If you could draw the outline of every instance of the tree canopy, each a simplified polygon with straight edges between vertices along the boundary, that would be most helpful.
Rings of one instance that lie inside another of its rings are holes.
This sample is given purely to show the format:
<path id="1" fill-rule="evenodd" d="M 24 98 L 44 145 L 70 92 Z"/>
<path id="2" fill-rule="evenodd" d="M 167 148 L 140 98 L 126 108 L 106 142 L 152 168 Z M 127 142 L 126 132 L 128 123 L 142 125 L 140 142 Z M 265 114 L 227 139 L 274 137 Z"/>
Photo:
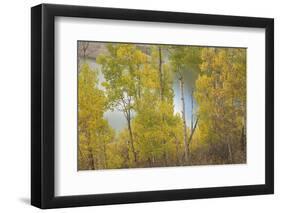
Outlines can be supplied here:
<path id="1" fill-rule="evenodd" d="M 78 166 L 80 170 L 174 166 L 246 163 L 246 49 L 240 48 L 221 48 L 188 46 L 148 45 L 109 43 L 104 45 L 106 51 L 98 54 L 94 62 L 97 66 L 90 66 L 86 60 L 79 60 L 78 89 L 78 132 L 79 136 L 78 153 Z M 111 111 L 116 111 L 122 114 L 126 124 L 121 130 L 114 129 L 104 114 Z M 175 105 L 179 106 L 181 110 L 175 110 Z M 192 75 L 192 81 L 187 77 Z"/>

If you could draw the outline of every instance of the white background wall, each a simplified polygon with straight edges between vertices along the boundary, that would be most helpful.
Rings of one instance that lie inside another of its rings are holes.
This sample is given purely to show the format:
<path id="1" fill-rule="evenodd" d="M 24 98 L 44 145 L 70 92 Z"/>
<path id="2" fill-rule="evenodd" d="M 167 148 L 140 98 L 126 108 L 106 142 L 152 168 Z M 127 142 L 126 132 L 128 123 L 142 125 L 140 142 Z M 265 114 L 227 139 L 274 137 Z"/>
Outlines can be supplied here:
<path id="1" fill-rule="evenodd" d="M 0 14 L 0 73 L 0 95 L 1 99 L 0 110 L 0 166 L 1 170 L 0 179 L 0 212 L 39 212 L 40 210 L 29 205 L 30 189 L 30 7 L 43 2 L 38 0 L 22 1 L 22 0 L 1 1 Z M 49 212 L 124 212 L 214 212 L 218 213 L 223 212 L 277 212 L 281 207 L 281 170 L 280 166 L 281 156 L 281 146 L 279 142 L 281 138 L 281 116 L 280 112 L 281 104 L 281 76 L 280 72 L 281 64 L 279 60 L 281 53 L 280 39 L 281 35 L 281 7 L 278 0 L 251 1 L 237 0 L 228 1 L 224 0 L 173 0 L 169 1 L 159 0 L 141 0 L 137 1 L 127 0 L 106 0 L 82 0 L 78 1 L 70 0 L 56 0 L 51 1 L 45 0 L 44 3 L 73 4 L 112 7 L 134 8 L 139 9 L 162 10 L 201 13 L 270 17 L 275 19 L 275 124 L 275 195 L 241 197 L 231 198 L 208 199 L 138 204 L 104 206 L 50 210 Z"/>

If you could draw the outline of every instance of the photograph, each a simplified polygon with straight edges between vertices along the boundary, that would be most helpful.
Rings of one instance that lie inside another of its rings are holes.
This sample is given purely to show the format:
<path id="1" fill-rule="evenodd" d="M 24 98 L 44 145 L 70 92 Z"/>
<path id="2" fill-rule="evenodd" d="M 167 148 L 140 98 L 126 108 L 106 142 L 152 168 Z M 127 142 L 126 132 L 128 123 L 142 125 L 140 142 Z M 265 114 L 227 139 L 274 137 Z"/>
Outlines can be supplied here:
<path id="1" fill-rule="evenodd" d="M 247 164 L 247 159 L 246 96 L 247 48 L 243 47 L 225 47 L 186 45 L 103 42 L 78 40 L 77 45 L 77 85 L 78 89 L 77 126 L 78 147 L 77 156 L 78 171 L 89 170 L 121 169 L 186 166 Z"/>
<path id="2" fill-rule="evenodd" d="M 244 7 L 252 8 L 245 13 L 230 10 L 221 15 L 213 4 L 200 4 L 201 9 L 193 8 L 191 3 L 178 9 L 173 8 L 174 3 L 164 8 L 162 4 L 150 2 L 148 7 L 134 7 L 127 4 L 119 5 L 70 5 L 45 3 L 31 6 L 30 15 L 30 45 L 31 60 L 21 60 L 29 62 L 31 75 L 27 75 L 30 85 L 31 114 L 30 149 L 30 178 L 30 205 L 43 209 L 106 205 L 142 203 L 172 201 L 202 199 L 211 199 L 217 212 L 215 198 L 260 195 L 274 196 L 274 137 L 275 121 L 274 78 L 274 39 L 275 25 L 273 16 L 280 13 L 263 10 L 265 17 L 249 4 Z M 263 206 L 255 206 L 258 198 L 248 198 L 232 209 L 236 212 L 247 209 L 252 210 L 254 205 L 257 210 L 275 207 L 278 203 L 257 202 Z M 19 108 L 20 98 L 17 94 L 20 90 L 16 90 L 15 95 L 9 95 L 9 101 L 4 106 Z M 12 78 L 5 78 L 8 90 L 14 86 Z M 200 205 L 202 212 L 210 211 L 212 205 Z M 197 211 L 199 206 L 189 202 L 188 207 Z M 18 131 L 13 128 L 6 142 Z M 222 212 L 232 204 L 226 203 L 221 208 Z M 13 127 L 16 122 L 6 113 Z M 164 206 L 164 211 L 175 211 L 175 206 L 170 209 Z M 9 63 L 8 72 L 14 63 Z M 21 46 L 27 42 L 16 42 Z M 224 8 L 230 8 L 228 2 Z M 171 202 L 178 206 L 179 202 Z"/>

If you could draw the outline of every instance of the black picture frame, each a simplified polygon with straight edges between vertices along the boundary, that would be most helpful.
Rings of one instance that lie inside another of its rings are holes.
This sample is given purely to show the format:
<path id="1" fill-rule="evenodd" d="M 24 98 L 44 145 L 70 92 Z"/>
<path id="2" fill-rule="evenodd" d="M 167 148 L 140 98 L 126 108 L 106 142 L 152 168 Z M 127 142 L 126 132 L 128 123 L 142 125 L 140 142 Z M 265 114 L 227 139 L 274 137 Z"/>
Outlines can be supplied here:
<path id="1" fill-rule="evenodd" d="M 200 14 L 156 11 L 105 8 L 99 7 L 73 6 L 46 4 L 42 4 L 31 8 L 31 204 L 37 207 L 45 209 L 50 208 L 70 207 L 113 204 L 147 202 L 205 198 L 215 198 L 220 197 L 270 194 L 274 193 L 274 20 L 269 18 L 263 18 L 232 16 Z M 63 196 L 56 197 L 54 194 L 55 184 L 54 155 L 55 145 L 55 87 L 54 82 L 55 74 L 54 61 L 55 57 L 54 36 L 54 21 L 57 16 L 69 17 L 92 18 L 154 22 L 191 24 L 244 27 L 257 28 L 264 28 L 266 33 L 265 64 L 266 105 L 265 152 L 265 184 L 257 185 L 235 186 L 231 186 L 208 188 L 185 189 L 121 193 L 103 194 Z"/>

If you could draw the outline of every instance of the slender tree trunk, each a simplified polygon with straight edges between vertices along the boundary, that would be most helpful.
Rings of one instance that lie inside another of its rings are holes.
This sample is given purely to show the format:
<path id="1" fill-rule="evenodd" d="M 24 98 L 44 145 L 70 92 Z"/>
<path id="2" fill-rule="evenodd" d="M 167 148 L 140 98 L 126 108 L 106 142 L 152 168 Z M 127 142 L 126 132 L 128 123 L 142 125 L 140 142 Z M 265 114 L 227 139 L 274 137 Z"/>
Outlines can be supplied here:
<path id="1" fill-rule="evenodd" d="M 103 150 L 104 154 L 103 152 L 104 156 L 104 168 L 107 168 L 107 159 L 106 148 L 106 144 L 104 141 L 103 146 Z"/>
<path id="2" fill-rule="evenodd" d="M 123 163 L 124 166 L 125 164 L 124 168 L 125 167 L 129 168 L 130 166 L 129 162 L 130 162 L 129 150 L 129 146 L 130 142 L 128 141 L 124 142 L 126 143 L 126 146 L 124 155 L 124 159 L 125 159 Z"/>
<path id="3" fill-rule="evenodd" d="M 163 100 L 164 87 L 163 84 L 163 78 L 162 63 L 162 52 L 161 47 L 158 47 L 159 55 L 159 74 L 160 90 L 160 96 L 162 102 Z"/>
<path id="4" fill-rule="evenodd" d="M 138 101 L 141 100 L 141 86 L 142 88 L 141 82 L 141 78 L 140 74 L 137 74 L 136 77 L 136 85 L 135 96 L 135 100 L 138 105 Z M 136 70 L 139 70 L 140 69 L 140 65 L 136 65 Z"/>
<path id="5" fill-rule="evenodd" d="M 163 78 L 164 80 L 162 65 L 162 49 L 159 45 L 158 49 L 159 57 L 159 70 L 158 68 L 159 74 L 160 91 L 160 96 L 161 104 L 164 100 L 164 82 Z M 168 155 L 166 147 L 166 140 L 163 140 L 162 143 L 164 147 L 164 151 L 163 156 L 165 164 L 166 167 L 168 164 Z M 162 121 L 165 122 L 165 118 L 163 114 L 162 117 Z"/>
<path id="6" fill-rule="evenodd" d="M 168 166 L 168 157 L 167 153 L 166 148 L 163 149 L 165 149 L 164 154 L 164 158 L 165 166 Z M 165 144 L 163 145 L 165 146 Z"/>
<path id="7" fill-rule="evenodd" d="M 182 110 L 183 129 L 184 143 L 185 150 L 184 155 L 185 153 L 184 159 L 185 157 L 185 162 L 188 162 L 189 152 L 189 146 L 187 136 L 187 130 L 185 114 L 185 107 L 184 90 L 184 83 L 182 75 L 179 79 L 181 94 Z"/>
<path id="8" fill-rule="evenodd" d="M 79 145 L 79 154 L 81 158 L 84 158 L 84 155 Z"/>
<path id="9" fill-rule="evenodd" d="M 79 156 L 80 158 L 78 166 L 79 166 L 79 170 L 85 168 L 84 165 L 87 165 L 87 157 L 85 157 L 80 147 L 80 143 L 79 146 Z"/>
<path id="10" fill-rule="evenodd" d="M 86 54 L 87 50 L 89 46 L 89 42 L 83 42 L 82 47 L 83 53 L 83 57 L 85 61 L 87 55 Z"/>
<path id="11" fill-rule="evenodd" d="M 233 163 L 233 159 L 232 148 L 230 143 L 229 136 L 227 138 L 228 155 L 229 159 L 229 163 Z"/>
<path id="12" fill-rule="evenodd" d="M 90 136 L 88 132 L 86 135 L 88 140 L 87 141 L 87 151 L 88 151 L 87 155 L 88 159 L 88 163 L 89 169 L 94 170 L 95 168 L 95 162 L 92 148 L 90 142 Z"/>
<path id="13" fill-rule="evenodd" d="M 247 160 L 246 159 L 246 144 L 245 131 L 245 127 L 243 126 L 241 131 L 241 135 L 240 144 L 241 150 L 243 157 L 243 161 Z"/>
<path id="14" fill-rule="evenodd" d="M 133 153 L 134 159 L 134 161 L 137 165 L 137 155 L 135 150 L 134 143 L 133 135 L 131 125 L 131 120 L 129 116 L 127 119 L 127 121 L 129 134 L 131 147 Z"/>
<path id="15" fill-rule="evenodd" d="M 152 167 L 152 162 L 151 157 L 148 157 L 148 160 L 147 160 L 149 167 Z"/>
<path id="16" fill-rule="evenodd" d="M 138 81 L 138 93 L 137 91 L 138 94 L 137 95 L 138 99 L 141 99 L 141 80 L 140 76 L 137 77 Z"/>
<path id="17" fill-rule="evenodd" d="M 191 133 L 189 138 L 188 141 L 188 145 L 190 145 L 195 131 L 197 126 L 198 122 L 199 119 L 197 118 L 193 128 L 191 129 Z"/>
<path id="18" fill-rule="evenodd" d="M 193 92 L 194 92 L 192 87 L 191 96 L 191 129 L 193 129 L 193 106 L 194 108 L 193 104 L 194 106 L 193 101 Z"/>
<path id="19" fill-rule="evenodd" d="M 179 141 L 177 137 L 175 136 L 176 150 L 176 155 L 177 165 L 181 165 L 181 162 L 179 156 L 180 155 L 179 152 Z"/>
<path id="20" fill-rule="evenodd" d="M 89 169 L 94 170 L 95 168 L 95 162 L 92 148 L 88 143 L 88 161 Z"/>

